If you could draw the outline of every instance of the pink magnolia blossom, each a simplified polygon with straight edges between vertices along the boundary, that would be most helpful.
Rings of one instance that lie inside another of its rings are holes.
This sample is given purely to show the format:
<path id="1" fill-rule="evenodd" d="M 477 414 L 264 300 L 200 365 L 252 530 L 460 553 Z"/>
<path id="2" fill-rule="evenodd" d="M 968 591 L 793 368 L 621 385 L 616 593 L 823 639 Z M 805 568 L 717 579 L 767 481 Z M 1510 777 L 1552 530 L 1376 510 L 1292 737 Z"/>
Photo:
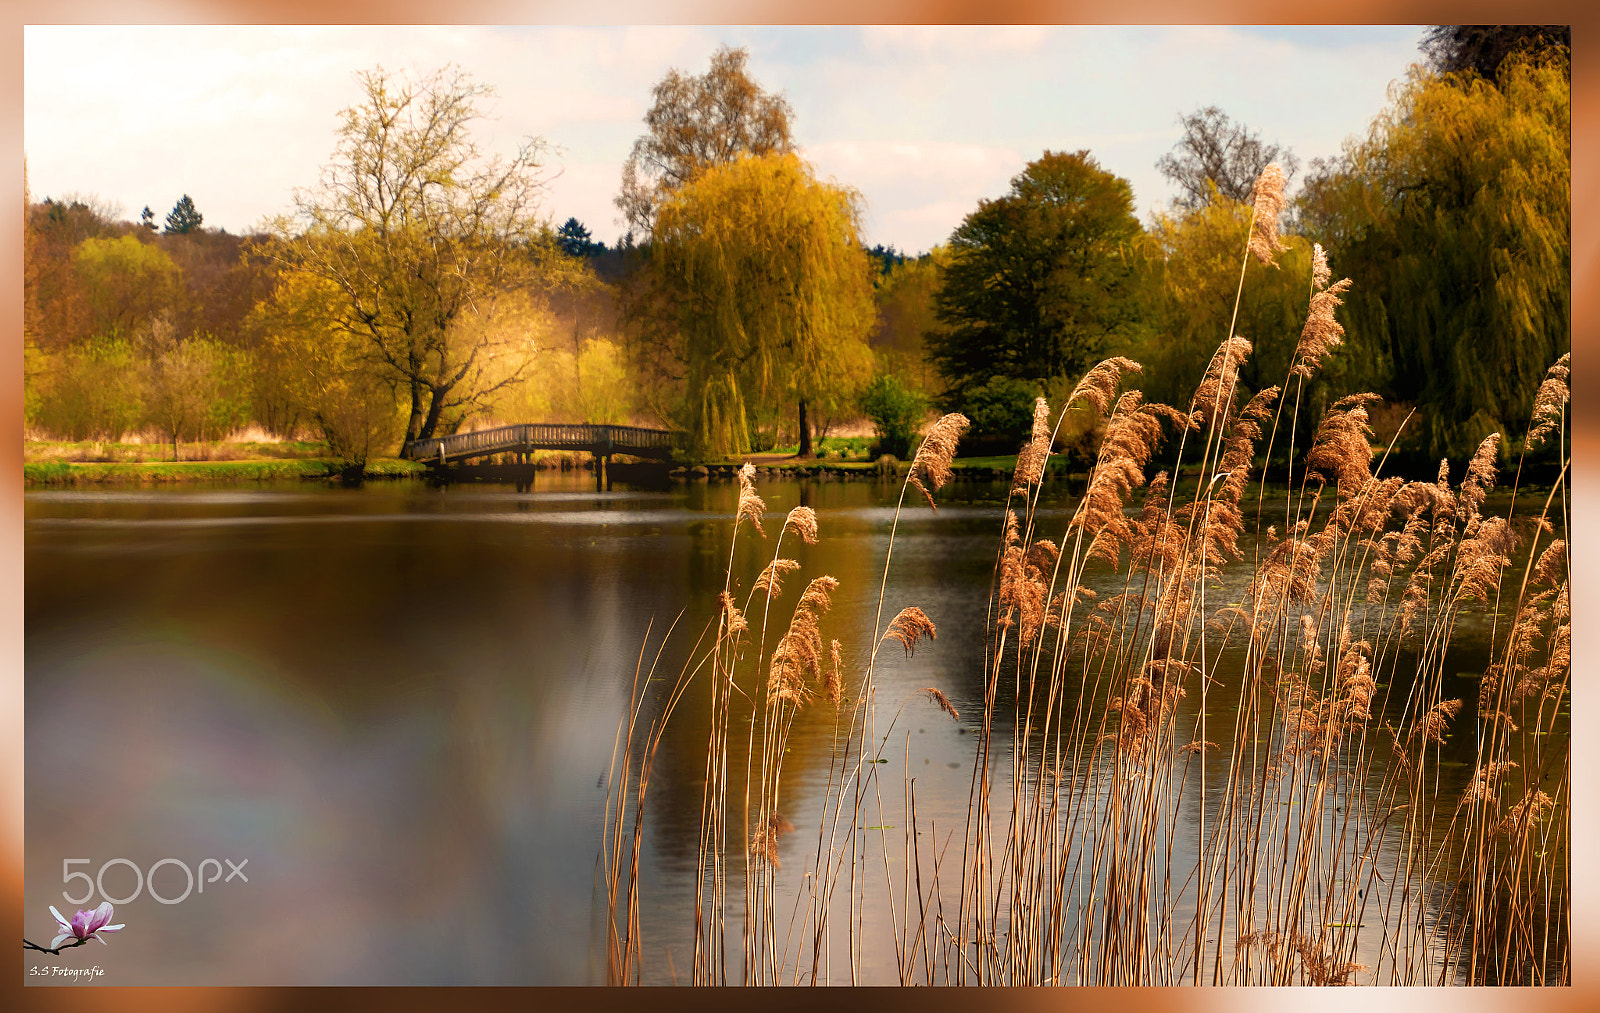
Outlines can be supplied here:
<path id="1" fill-rule="evenodd" d="M 78 910 L 69 922 L 53 905 L 49 908 L 61 931 L 51 943 L 50 949 L 59 948 L 63 942 L 72 939 L 83 941 L 96 939 L 105 944 L 104 934 L 115 932 L 124 928 L 124 924 L 108 925 L 113 915 L 113 904 L 104 901 L 100 906 L 92 910 Z"/>

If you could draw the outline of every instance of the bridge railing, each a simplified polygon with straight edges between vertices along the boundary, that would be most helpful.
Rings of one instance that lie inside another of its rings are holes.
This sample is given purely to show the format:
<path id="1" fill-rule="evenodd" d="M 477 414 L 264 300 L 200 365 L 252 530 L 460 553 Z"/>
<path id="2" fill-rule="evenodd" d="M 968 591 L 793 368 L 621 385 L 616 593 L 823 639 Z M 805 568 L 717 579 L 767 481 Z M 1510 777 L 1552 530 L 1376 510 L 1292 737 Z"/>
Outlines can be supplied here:
<path id="1" fill-rule="evenodd" d="M 521 423 L 495 428 L 407 442 L 402 449 L 402 456 L 413 460 L 436 460 L 539 449 L 569 449 L 603 454 L 648 451 L 650 456 L 660 456 L 686 443 L 686 434 L 643 427 L 600 424 Z"/>

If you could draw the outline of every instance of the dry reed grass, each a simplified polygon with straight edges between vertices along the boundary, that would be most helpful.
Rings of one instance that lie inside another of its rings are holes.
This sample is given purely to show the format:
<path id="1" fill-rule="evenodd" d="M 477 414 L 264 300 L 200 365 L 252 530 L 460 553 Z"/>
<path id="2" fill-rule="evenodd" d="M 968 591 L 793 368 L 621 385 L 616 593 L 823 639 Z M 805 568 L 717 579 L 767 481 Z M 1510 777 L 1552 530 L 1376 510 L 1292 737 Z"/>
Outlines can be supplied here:
<path id="1" fill-rule="evenodd" d="M 836 638 L 823 656 L 821 624 L 838 582 L 814 577 L 769 652 L 765 613 L 797 563 L 780 555 L 784 534 L 815 540 L 816 515 L 792 510 L 751 593 L 765 598 L 758 630 L 731 595 L 732 567 L 701 657 L 674 685 L 670 702 L 703 670 L 712 698 L 696 887 L 694 983 L 759 983 L 860 981 L 868 903 L 889 923 L 887 939 L 901 984 L 1419 984 L 1569 981 L 1568 749 L 1558 733 L 1571 679 L 1569 565 L 1563 480 L 1530 526 L 1482 513 L 1496 470 L 1499 436 L 1484 440 L 1455 487 L 1443 461 L 1436 482 L 1384 478 L 1371 446 L 1366 393 L 1341 398 L 1322 417 L 1279 509 L 1246 500 L 1263 438 L 1270 456 L 1291 379 L 1296 419 L 1304 386 L 1344 337 L 1334 314 L 1350 282 L 1335 283 L 1321 247 L 1314 250 L 1307 321 L 1284 382 L 1239 404 L 1238 375 L 1251 346 L 1233 333 L 1224 338 L 1186 412 L 1120 390 L 1138 364 L 1113 358 L 1090 370 L 1068 400 L 1104 417 L 1104 437 L 1085 492 L 1056 539 L 1039 531 L 1038 494 L 1052 445 L 1048 405 L 1040 398 L 1001 522 L 976 730 L 969 803 L 952 831 L 924 835 L 909 763 L 899 790 L 905 850 L 893 868 L 880 771 L 900 711 L 878 730 L 875 669 L 879 647 L 892 640 L 909 656 L 936 626 L 916 604 L 881 622 L 899 515 L 909 488 L 934 503 L 967 420 L 948 414 L 931 428 L 900 491 L 867 663 L 850 672 Z M 792 720 L 820 695 L 832 705 L 835 732 L 815 840 L 786 931 L 778 921 L 779 842 L 790 835 L 781 769 Z M 637 703 L 619 734 L 621 777 L 606 842 L 613 981 L 638 978 L 636 873 L 639 815 L 660 723 L 633 749 Z M 1469 708 L 1447 681 L 1450 641 L 1466 609 L 1492 616 L 1494 657 Z M 1273 263 L 1284 177 L 1271 165 L 1258 182 L 1246 256 Z M 1524 448 L 1564 431 L 1569 365 L 1563 356 L 1540 387 Z M 1198 479 L 1185 503 L 1165 471 L 1131 504 L 1169 430 L 1178 439 L 1176 473 Z M 751 708 L 742 801 L 729 781 L 731 703 Z M 1439 789 L 1445 750 L 1473 755 L 1471 782 L 1446 800 Z M 1235 564 L 1248 564 L 1240 602 L 1207 601 L 1207 591 Z M 760 533 L 761 502 L 743 479 L 735 519 Z M 1227 678 L 1238 707 L 1213 717 L 1207 696 Z M 1121 580 L 1120 593 L 1095 594 L 1087 585 L 1089 571 Z M 1503 580 L 1527 537 L 1527 562 L 1518 588 Z M 955 720 L 960 714 L 942 689 L 918 692 Z M 633 814 L 633 865 L 623 856 L 624 810 Z M 1197 817 L 1193 854 L 1179 854 L 1180 830 Z M 1293 462 L 1298 438 L 1291 422 L 1286 453 Z"/>

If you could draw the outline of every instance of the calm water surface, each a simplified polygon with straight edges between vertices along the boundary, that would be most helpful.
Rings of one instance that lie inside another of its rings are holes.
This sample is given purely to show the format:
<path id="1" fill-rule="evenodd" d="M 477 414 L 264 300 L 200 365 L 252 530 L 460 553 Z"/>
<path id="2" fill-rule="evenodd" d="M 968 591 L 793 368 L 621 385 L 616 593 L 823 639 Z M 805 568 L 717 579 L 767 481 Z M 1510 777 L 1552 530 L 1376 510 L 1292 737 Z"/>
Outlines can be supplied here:
<path id="1" fill-rule="evenodd" d="M 93 955 L 106 984 L 577 984 L 601 980 L 596 868 L 612 745 L 642 650 L 648 662 L 675 623 L 656 676 L 671 678 L 714 612 L 727 564 L 736 487 L 722 482 L 595 492 L 590 477 L 549 475 L 524 494 L 502 487 L 372 483 L 360 491 L 296 485 L 171 491 L 36 492 L 26 495 L 26 933 L 37 942 L 54 935 L 48 904 L 71 912 L 85 880 L 63 884 L 63 860 L 101 879 L 95 900 L 112 896 L 126 929 Z M 880 729 L 903 702 L 888 783 L 916 777 L 919 812 L 952 827 L 965 811 L 981 692 L 983 628 L 1005 486 L 955 484 L 936 513 L 919 506 L 901 517 L 884 617 L 918 604 L 938 623 L 938 640 L 906 659 L 897 649 L 879 656 Z M 745 589 L 769 556 L 783 514 L 801 502 L 818 511 L 820 545 L 783 544 L 801 564 L 772 623 L 786 622 L 800 582 L 827 573 L 841 581 L 822 633 L 843 643 L 847 669 L 865 665 L 897 485 L 807 480 L 763 483 L 769 540 L 742 540 L 734 577 Z M 642 879 L 647 980 L 670 981 L 688 965 L 707 695 L 692 691 L 668 731 L 652 784 Z M 834 731 L 831 707 L 812 707 L 796 722 L 783 772 L 791 819 L 814 835 Z M 894 980 L 887 911 L 866 913 L 870 979 Z M 1475 620 L 1458 629 L 1456 670 L 1482 671 L 1487 625 Z M 804 861 L 804 832 L 787 845 L 778 896 L 792 899 Z M 1041 513 L 1041 534 L 1058 537 L 1072 500 L 1063 488 Z M 943 688 L 963 715 L 955 723 L 916 693 L 925 685 Z M 1217 602 L 1239 598 L 1225 580 Z"/>

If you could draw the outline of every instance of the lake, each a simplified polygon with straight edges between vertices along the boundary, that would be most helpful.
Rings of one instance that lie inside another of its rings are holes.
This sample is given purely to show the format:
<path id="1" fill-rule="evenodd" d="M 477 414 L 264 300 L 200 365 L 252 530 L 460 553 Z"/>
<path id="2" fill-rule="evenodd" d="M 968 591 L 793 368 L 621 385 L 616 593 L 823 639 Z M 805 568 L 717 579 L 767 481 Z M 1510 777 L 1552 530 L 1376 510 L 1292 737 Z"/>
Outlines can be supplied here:
<path id="1" fill-rule="evenodd" d="M 652 716 L 717 609 L 728 565 L 738 487 L 725 481 L 595 490 L 591 475 L 542 472 L 531 489 L 373 482 L 358 490 L 311 485 L 29 492 L 25 497 L 26 933 L 38 943 L 55 934 L 47 905 L 69 912 L 110 897 L 127 928 L 91 955 L 110 984 L 580 984 L 604 981 L 604 901 L 598 863 L 616 736 L 638 674 Z M 920 829 L 942 842 L 966 815 L 984 689 L 986 616 L 1007 488 L 1002 483 L 953 482 L 936 511 L 906 502 L 884 593 L 883 623 L 908 604 L 922 608 L 938 628 L 910 657 L 890 642 L 875 663 L 883 796 L 871 836 L 858 855 L 896 885 L 906 875 L 902 789 L 914 778 Z M 846 672 L 865 668 L 899 485 L 888 481 L 764 480 L 767 540 L 741 528 L 733 578 L 748 592 L 790 507 L 813 507 L 822 538 L 815 546 L 787 537 L 783 553 L 801 564 L 773 609 L 769 646 L 787 622 L 802 582 L 826 573 L 839 581 L 821 636 L 841 641 Z M 644 982 L 687 981 L 710 689 L 691 683 L 664 736 L 650 786 L 640 871 Z M 782 761 L 785 814 L 799 829 L 779 846 L 779 941 L 793 963 L 805 925 L 788 910 L 813 859 L 840 711 L 816 701 L 796 716 Z M 897 981 L 890 905 L 868 903 L 860 913 L 862 981 Z M 1448 667 L 1456 696 L 1472 697 L 1488 659 L 1489 616 L 1458 622 Z M 1195 828 L 1225 764 L 1212 760 L 1204 792 L 1180 798 L 1172 832 L 1172 866 L 1193 868 Z M 1455 797 L 1471 778 L 1472 742 L 1457 734 L 1441 752 L 1439 797 Z M 1060 539 L 1076 490 L 1049 486 L 1038 514 L 1040 534 Z M 1228 715 L 1239 690 L 1224 678 L 1209 694 L 1208 714 Z M 1207 588 L 1208 602 L 1239 601 L 1247 573 Z M 1086 582 L 1111 594 L 1123 578 L 1102 567 Z M 943 691 L 961 716 L 954 721 L 921 692 Z M 734 738 L 748 734 L 748 715 L 735 710 Z M 1191 693 L 1179 714 L 1195 718 L 1200 696 Z"/>

